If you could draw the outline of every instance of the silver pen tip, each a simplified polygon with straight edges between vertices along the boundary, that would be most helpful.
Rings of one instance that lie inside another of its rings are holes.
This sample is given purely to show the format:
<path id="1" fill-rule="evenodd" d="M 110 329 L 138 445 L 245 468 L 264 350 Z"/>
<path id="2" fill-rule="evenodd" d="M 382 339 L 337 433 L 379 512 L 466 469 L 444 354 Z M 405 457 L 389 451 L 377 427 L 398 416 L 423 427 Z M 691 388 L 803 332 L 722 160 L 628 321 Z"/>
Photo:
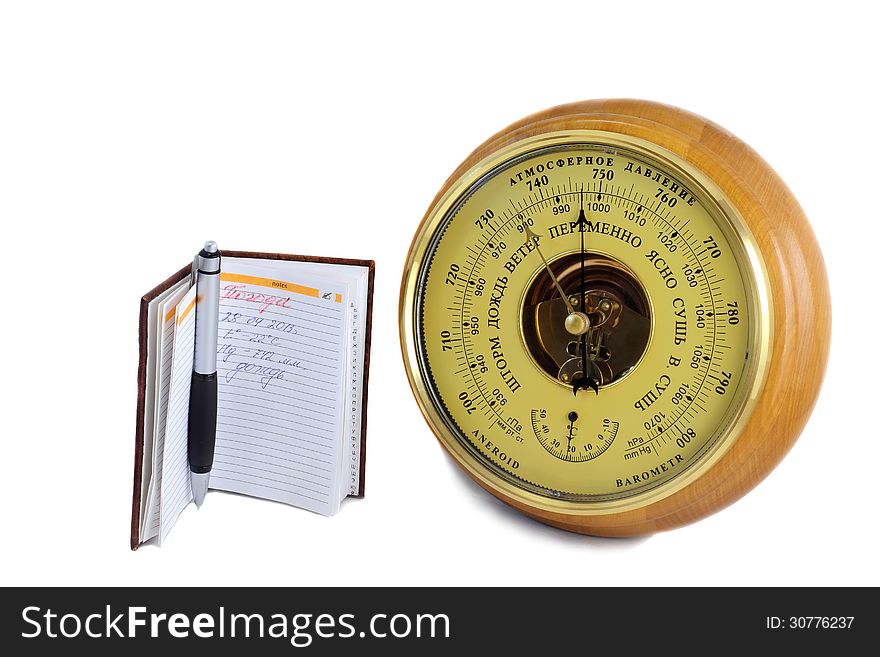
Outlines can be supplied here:
<path id="1" fill-rule="evenodd" d="M 210 476 L 210 472 L 206 473 L 195 473 L 191 472 L 191 486 L 193 499 L 197 507 L 200 507 L 204 501 L 208 488 Z"/>
<path id="2" fill-rule="evenodd" d="M 204 247 L 204 251 L 208 253 L 215 253 L 219 250 L 216 242 L 212 241 L 206 241 Z"/>

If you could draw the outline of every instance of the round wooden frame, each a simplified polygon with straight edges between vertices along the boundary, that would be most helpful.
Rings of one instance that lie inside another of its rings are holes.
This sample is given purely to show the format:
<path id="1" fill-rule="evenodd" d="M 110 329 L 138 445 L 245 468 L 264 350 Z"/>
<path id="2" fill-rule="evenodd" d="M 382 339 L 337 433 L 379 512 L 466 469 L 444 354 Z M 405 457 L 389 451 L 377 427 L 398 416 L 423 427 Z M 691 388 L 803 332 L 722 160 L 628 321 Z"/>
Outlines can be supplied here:
<path id="1" fill-rule="evenodd" d="M 542 522 L 574 532 L 608 536 L 632 536 L 670 529 L 704 518 L 742 497 L 755 486 L 781 461 L 801 432 L 816 401 L 825 370 L 830 342 L 829 286 L 821 253 L 808 221 L 795 198 L 773 169 L 749 146 L 719 126 L 690 112 L 646 100 L 588 100 L 555 107 L 522 119 L 487 140 L 460 165 L 437 194 L 421 225 L 427 221 L 434 206 L 466 172 L 493 153 L 523 139 L 547 133 L 575 130 L 600 130 L 647 140 L 675 154 L 715 183 L 747 223 L 763 262 L 772 306 L 772 337 L 766 381 L 739 436 L 722 457 L 699 478 L 666 497 L 636 509 L 596 515 L 574 515 L 537 508 L 511 496 L 464 468 L 477 483 L 501 500 Z M 407 259 L 400 299 L 400 337 L 409 380 L 419 405 L 436 434 L 437 430 L 425 411 L 426 400 L 421 398 L 418 368 L 410 363 L 411 350 L 412 299 L 407 290 L 415 238 Z"/>

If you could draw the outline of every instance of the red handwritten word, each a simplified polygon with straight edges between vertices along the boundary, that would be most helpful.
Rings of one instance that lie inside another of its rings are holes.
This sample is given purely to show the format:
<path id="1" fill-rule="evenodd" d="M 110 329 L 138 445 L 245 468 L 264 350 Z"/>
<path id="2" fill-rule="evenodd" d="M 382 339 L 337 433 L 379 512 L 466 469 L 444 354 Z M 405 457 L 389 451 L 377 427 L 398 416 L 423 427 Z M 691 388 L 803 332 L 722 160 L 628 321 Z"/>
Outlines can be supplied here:
<path id="1" fill-rule="evenodd" d="M 247 291 L 243 289 L 245 285 L 226 285 L 220 298 L 234 300 L 239 300 L 260 305 L 259 313 L 262 313 L 270 307 L 275 306 L 287 308 L 290 301 L 290 297 L 282 297 L 266 294 Z"/>

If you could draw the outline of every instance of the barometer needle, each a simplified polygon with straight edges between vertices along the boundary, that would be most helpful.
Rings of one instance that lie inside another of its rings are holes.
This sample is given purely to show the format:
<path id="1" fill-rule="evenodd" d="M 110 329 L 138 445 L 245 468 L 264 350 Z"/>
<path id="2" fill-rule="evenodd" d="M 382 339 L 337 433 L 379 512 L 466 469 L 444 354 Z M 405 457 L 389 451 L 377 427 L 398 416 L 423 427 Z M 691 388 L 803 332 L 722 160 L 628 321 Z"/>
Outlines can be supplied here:
<path id="1" fill-rule="evenodd" d="M 589 330 L 580 335 L 581 344 L 582 366 L 581 376 L 574 376 L 572 383 L 574 396 L 580 388 L 591 389 L 598 395 L 598 384 L 589 374 L 588 364 L 591 368 L 589 360 L 589 342 L 587 337 Z M 580 208 L 576 224 L 580 232 L 581 239 L 580 294 L 580 306 L 585 313 L 586 307 L 585 261 L 586 257 L 585 246 L 586 218 L 583 206 L 583 187 L 580 189 Z"/>
<path id="2" fill-rule="evenodd" d="M 568 450 L 570 453 L 571 447 L 571 443 L 573 439 L 574 423 L 578 416 L 576 412 L 573 411 L 568 414 L 569 423 L 568 428 L 568 437 L 567 435 L 568 443 Z"/>
<path id="3" fill-rule="evenodd" d="M 539 238 L 531 229 L 526 221 L 522 225 L 527 238 L 526 243 L 530 242 L 534 244 L 535 249 L 540 257 L 552 281 L 563 300 L 570 316 L 575 313 L 574 309 L 541 251 L 539 245 Z"/>

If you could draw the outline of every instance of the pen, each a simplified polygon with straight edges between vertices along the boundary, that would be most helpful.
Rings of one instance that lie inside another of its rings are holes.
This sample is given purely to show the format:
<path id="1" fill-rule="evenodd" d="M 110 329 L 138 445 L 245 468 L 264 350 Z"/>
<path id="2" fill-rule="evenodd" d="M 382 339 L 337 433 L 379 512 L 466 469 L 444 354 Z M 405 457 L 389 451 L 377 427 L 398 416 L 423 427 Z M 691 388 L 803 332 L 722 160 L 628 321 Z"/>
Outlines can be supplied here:
<path id="1" fill-rule="evenodd" d="M 207 492 L 213 461 L 215 445 L 217 414 L 217 347 L 219 312 L 219 287 L 221 255 L 215 242 L 209 240 L 194 259 L 194 270 L 196 289 L 195 324 L 195 343 L 189 407 L 188 432 L 188 459 L 191 476 L 191 488 L 195 504 L 200 507 Z"/>

